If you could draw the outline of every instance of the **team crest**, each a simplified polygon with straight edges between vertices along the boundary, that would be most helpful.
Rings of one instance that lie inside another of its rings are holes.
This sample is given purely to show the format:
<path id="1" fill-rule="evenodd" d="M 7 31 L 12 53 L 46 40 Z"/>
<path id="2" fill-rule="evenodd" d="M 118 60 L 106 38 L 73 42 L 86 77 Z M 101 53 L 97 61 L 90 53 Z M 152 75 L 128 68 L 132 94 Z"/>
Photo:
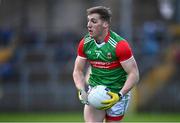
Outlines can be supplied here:
<path id="1" fill-rule="evenodd" d="M 111 52 L 107 53 L 107 58 L 110 59 L 112 58 L 112 54 L 110 53 Z"/>

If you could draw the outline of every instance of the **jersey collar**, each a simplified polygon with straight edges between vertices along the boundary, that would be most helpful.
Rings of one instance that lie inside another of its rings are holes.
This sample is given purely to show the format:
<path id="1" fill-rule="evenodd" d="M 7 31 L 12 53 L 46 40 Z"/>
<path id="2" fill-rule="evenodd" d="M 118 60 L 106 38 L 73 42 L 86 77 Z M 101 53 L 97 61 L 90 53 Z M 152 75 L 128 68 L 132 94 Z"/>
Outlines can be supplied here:
<path id="1" fill-rule="evenodd" d="M 110 31 L 108 31 L 108 33 L 105 38 L 104 41 L 106 43 L 107 43 L 110 37 Z"/>
<path id="2" fill-rule="evenodd" d="M 110 37 L 110 31 L 108 31 L 108 33 L 104 39 L 104 42 L 107 43 Z M 95 42 L 96 42 L 94 38 L 93 38 Z M 92 37 L 91 36 L 91 38 L 92 38 Z"/>

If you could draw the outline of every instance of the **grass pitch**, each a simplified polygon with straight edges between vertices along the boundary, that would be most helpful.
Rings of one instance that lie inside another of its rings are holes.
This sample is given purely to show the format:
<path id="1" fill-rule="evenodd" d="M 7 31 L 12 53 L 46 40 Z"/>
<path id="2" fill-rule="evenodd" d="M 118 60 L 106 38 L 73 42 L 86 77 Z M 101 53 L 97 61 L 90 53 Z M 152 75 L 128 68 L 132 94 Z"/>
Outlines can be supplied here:
<path id="1" fill-rule="evenodd" d="M 27 113 L 13 112 L 5 113 L 1 112 L 0 115 L 0 122 L 83 122 L 83 114 L 78 112 L 62 113 L 55 113 L 51 112 L 41 113 Z M 142 113 L 138 114 L 129 114 L 131 115 L 126 114 L 123 121 L 126 122 L 180 122 L 180 114 L 172 114 L 168 113 L 164 114 L 154 113 Z"/>

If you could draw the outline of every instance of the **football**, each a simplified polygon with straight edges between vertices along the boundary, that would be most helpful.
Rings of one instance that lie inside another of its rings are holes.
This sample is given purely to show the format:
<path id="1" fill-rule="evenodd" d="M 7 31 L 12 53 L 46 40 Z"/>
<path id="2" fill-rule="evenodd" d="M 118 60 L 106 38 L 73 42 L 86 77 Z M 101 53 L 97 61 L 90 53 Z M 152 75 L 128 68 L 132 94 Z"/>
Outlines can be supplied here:
<path id="1" fill-rule="evenodd" d="M 99 109 L 103 106 L 105 105 L 101 103 L 102 101 L 107 100 L 111 98 L 107 93 L 109 91 L 110 91 L 107 87 L 102 85 L 98 85 L 98 86 L 93 87 L 89 93 L 88 96 L 88 100 L 89 104 L 93 106 L 98 109 Z"/>

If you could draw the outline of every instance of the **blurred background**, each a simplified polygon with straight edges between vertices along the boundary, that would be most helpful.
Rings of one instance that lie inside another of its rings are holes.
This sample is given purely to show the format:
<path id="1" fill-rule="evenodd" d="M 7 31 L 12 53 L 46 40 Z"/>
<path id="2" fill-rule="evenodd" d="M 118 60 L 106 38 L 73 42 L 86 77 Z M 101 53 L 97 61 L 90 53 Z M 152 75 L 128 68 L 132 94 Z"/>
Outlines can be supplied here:
<path id="1" fill-rule="evenodd" d="M 5 112 L 82 112 L 83 106 L 79 101 L 77 97 L 77 92 L 72 78 L 72 74 L 77 47 L 78 43 L 87 32 L 86 25 L 86 9 L 93 6 L 99 5 L 103 5 L 112 9 L 113 15 L 111 28 L 123 37 L 128 40 L 131 46 L 138 64 L 140 72 L 140 81 L 135 89 L 133 89 L 133 97 L 129 108 L 129 112 L 144 113 L 142 112 L 157 113 L 180 113 L 180 44 L 180 0 L 91 0 L 0 0 L 0 109 L 1 115 Z"/>

